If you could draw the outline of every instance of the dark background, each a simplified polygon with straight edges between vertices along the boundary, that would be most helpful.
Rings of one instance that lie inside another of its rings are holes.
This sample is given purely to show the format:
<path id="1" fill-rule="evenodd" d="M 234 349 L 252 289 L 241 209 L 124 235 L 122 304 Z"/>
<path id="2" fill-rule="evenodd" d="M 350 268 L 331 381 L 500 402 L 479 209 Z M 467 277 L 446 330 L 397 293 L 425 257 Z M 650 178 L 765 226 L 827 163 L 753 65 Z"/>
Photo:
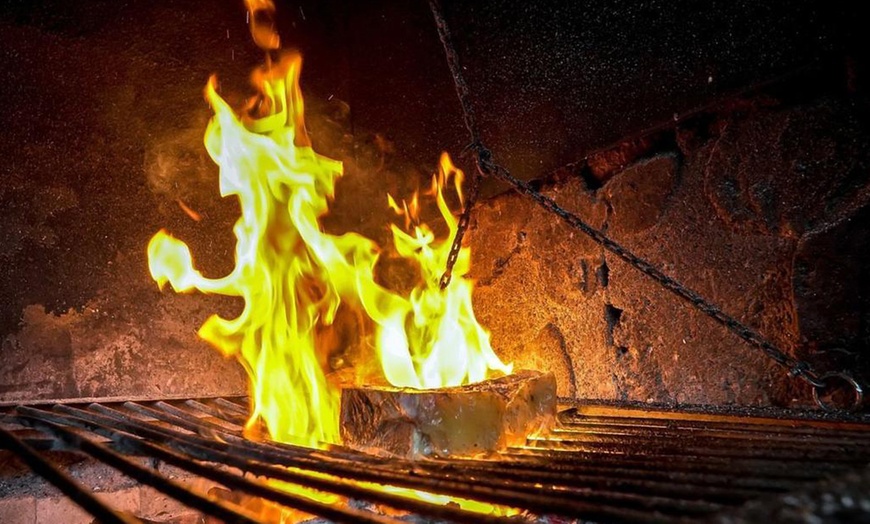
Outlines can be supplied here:
<path id="1" fill-rule="evenodd" d="M 218 72 L 227 98 L 241 100 L 249 71 L 263 58 L 249 38 L 242 1 L 101 0 L 4 2 L 0 6 L 0 134 L 0 209 L 4 210 L 0 230 L 0 335 L 16 330 L 24 305 L 42 304 L 55 313 L 81 307 L 112 282 L 117 287 L 117 264 L 126 264 L 123 273 L 148 285 L 143 246 L 158 228 L 167 227 L 192 244 L 194 253 L 231 253 L 234 203 L 220 201 L 216 189 L 216 171 L 205 156 L 200 139 L 210 113 L 200 93 L 209 75 Z M 501 163 L 525 179 L 536 178 L 619 140 L 766 83 L 817 71 L 854 90 L 864 75 L 866 47 L 857 11 L 828 1 L 654 1 L 633 3 L 595 0 L 551 2 L 482 1 L 445 3 L 485 140 Z M 378 149 L 393 163 L 416 167 L 391 172 L 425 174 L 444 148 L 456 155 L 468 141 L 428 5 L 422 1 L 347 2 L 331 1 L 278 2 L 277 25 L 286 46 L 300 48 L 307 59 L 302 81 L 310 108 L 341 131 L 314 133 L 315 142 L 326 152 L 366 166 L 359 156 Z M 198 257 L 207 273 L 228 269 L 228 257 Z M 382 204 L 339 197 L 343 216 L 354 216 L 354 209 Z M 192 222 L 176 204 L 179 199 L 202 214 L 201 222 Z M 402 185 L 371 175 L 364 184 Z M 486 194 L 502 189 L 488 182 Z"/>

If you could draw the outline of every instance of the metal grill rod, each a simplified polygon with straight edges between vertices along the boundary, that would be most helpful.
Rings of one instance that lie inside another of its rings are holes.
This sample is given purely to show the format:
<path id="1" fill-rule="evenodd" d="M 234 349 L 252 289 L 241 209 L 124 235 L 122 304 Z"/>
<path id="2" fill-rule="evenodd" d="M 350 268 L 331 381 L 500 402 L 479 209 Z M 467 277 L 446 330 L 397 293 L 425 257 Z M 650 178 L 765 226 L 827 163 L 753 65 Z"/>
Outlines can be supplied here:
<path id="1" fill-rule="evenodd" d="M 744 499 L 753 494 L 759 494 L 745 489 L 717 490 L 710 490 L 703 492 L 704 483 L 690 483 L 691 492 L 690 496 L 694 498 L 700 495 L 705 498 L 709 497 L 717 501 L 727 501 L 732 502 L 736 500 Z M 762 478 L 760 481 L 753 483 L 751 487 L 761 492 L 765 491 L 780 492 L 786 489 L 793 488 L 797 483 L 793 481 L 787 484 L 781 483 L 777 484 L 770 481 L 765 482 Z M 645 489 L 654 489 L 659 493 L 679 495 L 679 490 L 672 493 L 667 493 L 668 485 L 663 486 L 652 483 L 648 483 L 642 486 Z M 610 478 L 609 486 L 617 485 L 622 488 L 633 485 L 638 485 L 635 479 L 631 479 L 626 483 L 619 484 L 620 478 Z M 182 410 L 169 406 L 161 402 L 154 405 L 164 410 L 170 410 L 179 416 L 187 414 Z M 574 477 L 563 476 L 562 479 L 570 479 L 582 482 L 595 480 L 588 477 L 577 476 L 578 471 L 574 471 Z M 736 478 L 733 477 L 727 480 L 729 487 L 733 486 Z M 429 470 L 427 462 L 416 463 L 425 469 Z M 751 466 L 753 471 L 757 470 L 756 465 Z M 737 482 L 742 481 L 742 477 L 737 477 Z M 660 469 L 660 465 L 656 465 L 656 472 Z M 536 477 L 534 478 L 537 480 L 546 480 Z M 686 479 L 678 479 L 684 483 Z M 556 486 L 547 486 L 550 488 L 556 488 Z M 482 475 L 487 472 L 481 470 Z M 699 484 L 701 487 L 700 491 L 698 488 Z M 492 476 L 500 476 L 498 475 L 489 475 Z M 497 463 L 494 467 L 498 467 Z M 578 485 L 576 481 L 574 485 Z"/>
<path id="2" fill-rule="evenodd" d="M 343 487 L 335 483 L 324 483 L 312 477 L 290 479 L 286 470 L 272 471 L 262 465 L 264 463 L 309 470 L 338 477 L 396 486 L 482 501 L 510 507 L 517 507 L 543 514 L 589 515 L 614 521 L 642 522 L 652 520 L 661 521 L 664 517 L 654 510 L 669 506 L 672 513 L 693 514 L 707 513 L 720 509 L 719 505 L 681 501 L 672 502 L 660 497 L 641 497 L 617 493 L 591 493 L 580 491 L 570 493 L 555 492 L 533 483 L 516 483 L 509 488 L 489 479 L 455 480 L 449 476 L 435 477 L 420 471 L 414 463 L 391 458 L 394 468 L 389 470 L 375 467 L 361 468 L 359 463 L 333 457 L 317 450 L 286 445 L 264 444 L 242 440 L 242 444 L 214 441 L 127 419 L 118 410 L 94 404 L 93 409 L 111 415 L 111 421 L 92 413 L 68 406 L 57 406 L 56 410 L 76 414 L 79 418 L 99 425 L 103 423 L 120 427 L 139 436 L 159 441 L 176 450 L 203 460 L 221 462 L 228 456 L 237 457 L 241 456 L 256 462 L 245 462 L 242 468 L 252 472 L 312 487 L 314 482 L 332 492 L 341 493 Z M 176 417 L 137 404 L 137 409 L 168 421 Z M 495 517 L 463 512 L 460 517 L 472 518 L 471 522 L 484 522 Z M 458 511 L 449 506 L 427 505 L 427 513 L 446 511 Z M 388 495 L 374 491 L 366 494 L 368 499 L 379 499 Z M 409 504 L 401 497 L 388 504 L 394 506 Z M 193 429 L 196 424 L 190 420 L 177 421 Z M 642 509 L 631 509 L 623 506 L 628 503 Z M 587 500 L 576 500 L 585 495 Z M 651 503 L 657 503 L 655 508 L 650 508 Z"/>
<path id="3" fill-rule="evenodd" d="M 26 425 L 47 431 L 60 440 L 70 448 L 84 452 L 120 471 L 141 483 L 146 484 L 168 495 L 183 501 L 195 508 L 218 517 L 228 522 L 243 524 L 259 524 L 259 520 L 252 515 L 234 509 L 219 501 L 214 501 L 193 492 L 179 484 L 154 473 L 100 444 L 71 431 L 62 426 L 67 421 L 42 416 L 45 412 L 30 408 L 21 408 L 23 415 L 16 418 Z"/>
<path id="4" fill-rule="evenodd" d="M 229 454 L 206 448 L 191 442 L 185 442 L 174 451 L 138 438 L 133 434 L 114 429 L 110 418 L 82 412 L 82 417 L 47 412 L 24 407 L 25 421 L 46 419 L 88 430 L 110 439 L 127 453 L 149 456 L 221 484 L 231 489 L 243 491 L 264 499 L 311 514 L 341 522 L 365 522 L 375 524 L 395 524 L 397 520 L 366 512 L 320 503 L 305 497 L 295 495 L 201 464 L 182 454 L 188 455 L 194 459 L 234 466 L 244 471 L 352 498 L 357 497 L 373 500 L 383 497 L 385 503 L 409 501 L 410 511 L 433 510 L 427 505 L 417 504 L 412 500 L 362 489 L 345 482 L 331 482 L 318 478 L 291 472 L 285 469 L 238 459 Z M 457 511 L 446 507 L 444 518 L 457 518 Z"/>
<path id="5" fill-rule="evenodd" d="M 560 413 L 560 423 L 549 438 L 530 438 L 525 445 L 488 458 L 410 460 L 368 454 L 338 446 L 321 449 L 243 438 L 247 409 L 236 399 L 183 400 L 111 405 L 92 404 L 85 409 L 71 405 L 54 405 L 51 410 L 21 407 L 5 420 L 16 419 L 43 433 L 22 438 L 24 445 L 33 442 L 47 449 L 78 449 L 136 479 L 136 467 L 161 480 L 168 480 L 152 469 L 117 461 L 112 457 L 144 456 L 173 465 L 235 491 L 342 522 L 396 522 L 366 503 L 395 508 L 442 521 L 495 523 L 539 518 L 543 514 L 612 522 L 683 522 L 725 513 L 758 496 L 802 489 L 808 482 L 851 471 L 870 460 L 870 424 L 851 422 L 764 419 L 648 410 L 579 406 L 577 411 Z M 397 486 L 527 510 L 513 519 L 472 513 L 449 505 L 432 504 L 383 492 L 368 483 Z M 259 477 L 306 486 L 349 499 L 337 505 L 322 507 L 307 499 L 299 502 Z M 177 492 L 157 489 L 206 514 L 214 514 L 216 508 L 191 504 L 189 489 L 180 484 Z M 238 501 L 216 500 L 227 508 L 250 518 Z"/>
<path id="6" fill-rule="evenodd" d="M 483 475 L 474 479 L 474 483 L 458 486 L 455 496 L 464 496 L 473 490 L 481 490 L 473 494 L 482 500 L 507 505 L 517 505 L 535 511 L 564 512 L 575 515 L 578 510 L 589 511 L 586 507 L 590 502 L 605 509 L 611 506 L 614 511 L 622 512 L 632 508 L 643 511 L 657 510 L 666 513 L 692 514 L 709 513 L 722 508 L 713 500 L 703 500 L 702 493 L 694 492 L 688 497 L 674 497 L 674 490 L 668 491 L 652 484 L 640 485 L 635 484 L 635 489 L 627 492 L 613 491 L 616 482 L 593 482 L 589 477 L 575 476 L 570 483 L 543 486 L 538 482 L 520 481 L 506 482 L 496 475 Z M 457 476 L 452 473 L 444 473 L 426 467 L 427 461 L 413 462 L 392 458 L 387 461 L 378 458 L 378 462 L 391 466 L 385 473 L 398 482 L 408 482 L 407 476 L 411 472 L 419 482 L 428 479 L 439 483 L 430 488 L 453 495 L 454 489 L 446 484 Z M 192 431 L 196 431 L 196 423 L 186 418 L 149 407 L 131 403 L 124 406 L 131 410 L 165 421 L 185 425 Z M 369 472 L 359 470 L 359 459 L 366 456 L 352 451 L 347 458 L 353 465 L 353 471 L 342 470 L 338 474 L 343 476 L 352 475 L 362 480 Z M 266 443 L 280 454 L 285 450 L 298 451 L 298 447 L 286 444 Z M 740 497 L 745 498 L 749 493 L 745 491 L 738 494 L 732 492 L 728 497 L 718 492 L 718 499 L 734 500 Z M 489 492 L 482 490 L 507 491 L 507 498 L 489 499 Z M 323 457 L 319 457 L 316 464 L 311 464 L 307 467 L 326 472 Z M 532 506 L 527 503 L 535 496 L 541 502 Z M 245 448 L 251 446 L 249 441 L 238 439 Z M 559 492 L 559 497 L 555 499 L 549 495 Z M 309 448 L 300 448 L 306 453 L 312 452 Z M 397 477 L 394 472 L 398 469 L 403 472 Z M 210 429 L 221 429 L 214 425 L 209 425 Z M 297 464 L 284 463 L 295 468 Z M 101 412 L 110 408 L 99 407 Z M 633 484 L 629 479 L 624 485 Z M 375 482 L 387 483 L 379 479 Z M 259 453 L 261 445 L 255 450 Z M 161 403 L 155 403 L 159 408 Z"/>
<path id="7" fill-rule="evenodd" d="M 15 453 L 17 457 L 26 463 L 30 468 L 73 500 L 89 513 L 105 524 L 143 524 L 140 519 L 120 513 L 106 506 L 90 492 L 80 485 L 67 474 L 43 458 L 38 453 L 7 430 L 0 428 L 0 448 L 5 448 Z"/>
<path id="8" fill-rule="evenodd" d="M 633 500 L 631 496 L 622 496 L 616 495 L 616 502 L 623 504 L 640 503 L 645 508 L 651 506 L 661 510 L 663 507 L 674 511 L 686 513 L 691 513 L 692 509 L 709 512 L 717 509 L 716 505 L 709 505 L 705 508 L 688 504 L 672 503 L 654 490 L 651 495 Z M 587 501 L 599 503 L 606 498 L 609 494 L 601 488 L 601 486 L 613 488 L 614 484 L 612 478 L 607 482 L 599 483 L 597 492 L 593 489 L 590 493 L 590 485 L 584 486 Z M 142 406 L 137 406 L 135 411 L 147 413 L 152 416 L 166 420 L 172 420 L 172 416 L 167 417 L 167 415 L 153 408 L 149 408 Z M 741 498 L 745 499 L 748 494 L 746 491 L 740 492 L 731 491 L 730 496 L 723 495 L 718 498 L 719 501 L 723 501 L 733 502 Z M 690 485 L 686 491 L 685 498 L 695 499 L 699 498 L 699 494 L 695 489 L 696 486 Z M 537 488 L 546 491 L 550 491 L 554 489 L 559 489 L 559 485 L 547 485 L 549 486 Z M 415 466 L 419 469 L 426 469 L 426 462 L 410 464 L 411 467 Z M 196 424 L 192 423 L 189 418 L 185 420 L 191 430 L 197 431 Z M 660 456 L 660 458 L 670 460 L 678 457 L 671 453 Z M 514 484 L 510 484 L 512 488 L 530 488 L 534 491 L 534 487 Z M 284 445 L 274 445 L 278 447 L 292 449 L 292 446 Z M 645 488 L 649 489 L 657 487 L 649 483 Z M 482 479 L 475 479 L 481 483 L 486 483 L 486 478 Z M 624 490 L 624 486 L 617 486 L 616 487 Z M 135 406 L 128 404 L 126 407 L 130 408 Z M 306 452 L 311 452 L 306 448 L 302 448 Z M 569 496 L 571 490 L 565 490 Z M 657 464 L 656 467 L 660 468 L 662 464 Z M 630 442 L 623 442 L 623 444 L 630 444 Z M 495 475 L 488 475 L 489 478 Z M 104 410 L 109 408 L 99 408 Z M 593 461 L 596 457 L 591 457 Z M 775 490 L 772 486 L 770 490 Z"/>

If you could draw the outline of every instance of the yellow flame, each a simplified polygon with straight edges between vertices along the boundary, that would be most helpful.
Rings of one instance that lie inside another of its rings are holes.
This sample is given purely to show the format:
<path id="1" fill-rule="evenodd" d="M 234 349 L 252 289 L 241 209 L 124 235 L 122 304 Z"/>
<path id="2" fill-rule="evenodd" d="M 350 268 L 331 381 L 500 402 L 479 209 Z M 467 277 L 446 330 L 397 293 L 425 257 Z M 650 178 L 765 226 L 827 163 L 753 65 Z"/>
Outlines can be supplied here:
<path id="1" fill-rule="evenodd" d="M 418 222 L 420 209 L 419 198 L 418 192 L 415 191 L 409 203 L 403 199 L 401 208 L 396 202 L 392 195 L 388 194 L 387 197 L 387 201 L 388 207 L 392 209 L 397 216 L 404 216 L 405 228 L 409 229 L 412 222 Z"/>
<path id="2" fill-rule="evenodd" d="M 220 195 L 238 197 L 242 214 L 233 229 L 237 238 L 234 269 L 223 278 L 209 279 L 196 270 L 188 245 L 160 230 L 148 245 L 149 270 L 161 289 L 169 282 L 177 292 L 198 291 L 241 297 L 246 306 L 235 320 L 212 315 L 199 330 L 200 336 L 228 356 L 239 358 L 251 380 L 252 412 L 248 425 L 248 436 L 263 422 L 271 438 L 313 446 L 338 442 L 338 391 L 328 383 L 318 359 L 322 327 L 332 324 L 340 306 L 365 311 L 375 325 L 376 352 L 385 376 L 392 385 L 425 388 L 455 386 L 511 371 L 491 350 L 488 333 L 476 322 L 471 303 L 472 282 L 465 278 L 471 262 L 468 247 L 461 250 L 451 285 L 444 291 L 437 285 L 458 225 L 441 192 L 451 177 L 459 190 L 463 174 L 443 154 L 439 174 L 433 179 L 435 200 L 451 234 L 440 242 L 425 223 L 408 232 L 392 225 L 394 248 L 403 257 L 420 267 L 421 281 L 407 297 L 388 290 L 377 283 L 373 274 L 380 250 L 372 241 L 353 233 L 338 236 L 325 233 L 318 220 L 327 212 L 337 178 L 342 175 L 342 163 L 315 153 L 305 129 L 303 100 L 299 86 L 301 56 L 295 53 L 284 56 L 279 63 L 258 69 L 251 77 L 259 95 L 253 98 L 239 116 L 216 91 L 216 78 L 211 78 L 204 93 L 215 114 L 204 135 L 207 151 L 220 168 Z M 417 213 L 417 197 L 402 209 L 406 216 Z M 399 209 L 391 197 L 390 206 Z"/>
<path id="3" fill-rule="evenodd" d="M 449 496 L 435 493 L 388 485 L 384 485 L 373 483 L 361 482 L 358 484 L 407 498 L 421 500 L 432 504 L 441 505 L 454 504 L 458 506 L 463 510 L 475 513 L 496 516 L 513 516 L 519 514 L 520 510 L 512 507 L 493 504 L 476 500 Z"/>
<path id="4" fill-rule="evenodd" d="M 354 256 L 362 265 L 375 263 L 374 245 L 364 239 L 325 239 L 317 220 L 327 209 L 327 200 L 332 194 L 335 180 L 343 171 L 340 163 L 317 154 L 307 145 L 298 80 L 301 58 L 292 54 L 271 71 L 261 71 L 254 76 L 271 114 L 261 119 L 247 119 L 257 132 L 252 132 L 216 92 L 213 77 L 206 88 L 206 97 L 216 113 L 206 131 L 205 143 L 211 157 L 220 167 L 220 194 L 238 196 L 243 214 L 233 228 L 237 238 L 235 269 L 222 279 L 207 279 L 195 270 L 188 246 L 161 231 L 151 241 L 148 251 L 151 274 L 160 285 L 170 282 L 176 291 L 197 290 L 245 298 L 245 308 L 238 318 L 230 320 L 212 315 L 198 333 L 225 354 L 237 356 L 251 377 L 253 409 L 250 423 L 263 419 L 273 439 L 301 441 L 309 445 L 338 441 L 337 414 L 338 394 L 329 387 L 316 357 L 316 325 L 331 322 L 340 303 L 340 286 L 326 269 L 326 259 L 340 259 L 344 269 L 353 270 L 345 257 Z"/>
<path id="5" fill-rule="evenodd" d="M 354 483 L 361 487 L 377 491 L 381 491 L 408 499 L 414 499 L 438 505 L 454 504 L 463 510 L 475 513 L 497 516 L 514 516 L 521 512 L 516 508 L 469 499 L 450 496 L 392 485 L 363 481 L 358 481 Z M 326 504 L 345 503 L 346 499 L 332 493 L 322 491 L 299 484 L 269 479 L 268 483 L 272 487 L 304 496 L 312 500 Z M 302 475 L 321 479 L 342 481 L 340 477 L 328 474 L 295 468 L 288 469 Z"/>
<path id="6" fill-rule="evenodd" d="M 391 311 L 387 317 L 380 317 L 373 311 L 368 312 L 380 326 L 377 346 L 384 374 L 392 385 L 401 387 L 424 388 L 450 387 L 485 380 L 492 372 L 511 373 L 511 367 L 502 363 L 490 347 L 489 334 L 476 320 L 472 305 L 473 282 L 464 277 L 470 269 L 470 250 L 466 246 L 461 249 L 453 270 L 453 280 L 446 290 L 440 289 L 440 279 L 446 265 L 452 243 L 456 235 L 458 223 L 445 201 L 442 189 L 452 177 L 460 188 L 464 173 L 453 165 L 447 153 L 442 153 L 438 174 L 433 177 L 432 188 L 440 213 L 448 227 L 449 236 L 441 241 L 436 241 L 434 233 L 426 224 L 415 226 L 412 234 L 404 231 L 394 225 L 390 226 L 395 247 L 400 256 L 419 264 L 422 280 L 409 295 L 410 311 L 401 310 Z M 405 212 L 407 217 L 416 212 L 416 194 L 412 201 L 413 207 Z"/>

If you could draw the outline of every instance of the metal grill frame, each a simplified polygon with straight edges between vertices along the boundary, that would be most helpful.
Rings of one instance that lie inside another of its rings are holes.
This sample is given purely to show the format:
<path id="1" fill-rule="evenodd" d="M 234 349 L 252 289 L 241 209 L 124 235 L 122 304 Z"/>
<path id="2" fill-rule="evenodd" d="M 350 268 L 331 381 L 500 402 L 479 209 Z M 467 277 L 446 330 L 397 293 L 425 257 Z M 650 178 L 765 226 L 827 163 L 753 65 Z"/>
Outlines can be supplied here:
<path id="1" fill-rule="evenodd" d="M 241 434 L 248 415 L 246 398 L 227 398 L 36 405 L 7 408 L 0 423 L 0 449 L 5 448 L 103 523 L 140 523 L 140 519 L 109 508 L 48 458 L 44 451 L 74 451 L 98 460 L 202 513 L 230 522 L 257 523 L 261 517 L 241 506 L 196 491 L 130 459 L 146 456 L 239 492 L 335 522 L 393 523 L 401 521 L 376 510 L 381 505 L 438 521 L 482 523 L 539 520 L 548 516 L 608 522 L 687 522 L 733 511 L 748 501 L 796 490 L 818 481 L 870 465 L 870 421 L 863 419 L 841 420 L 775 410 L 736 414 L 599 404 L 579 404 L 561 411 L 557 427 L 547 436 L 528 438 L 527 444 L 486 458 L 436 458 L 416 461 L 364 453 L 334 445 L 324 449 L 245 439 Z M 521 509 L 514 518 L 472 513 L 453 505 L 434 504 L 378 490 L 369 483 L 385 484 Z M 327 504 L 274 488 L 266 477 L 331 493 L 356 503 Z"/>

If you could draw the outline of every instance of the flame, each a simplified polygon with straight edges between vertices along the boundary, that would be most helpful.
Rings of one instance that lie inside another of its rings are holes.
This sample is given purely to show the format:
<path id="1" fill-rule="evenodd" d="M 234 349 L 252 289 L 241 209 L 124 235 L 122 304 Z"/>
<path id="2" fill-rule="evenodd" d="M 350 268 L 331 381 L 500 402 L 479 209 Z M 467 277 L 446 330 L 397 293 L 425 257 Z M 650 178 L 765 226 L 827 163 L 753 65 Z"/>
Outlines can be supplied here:
<path id="1" fill-rule="evenodd" d="M 445 267 L 458 225 L 445 200 L 442 190 L 452 177 L 461 201 L 461 184 L 465 174 L 454 165 L 446 153 L 442 153 L 438 172 L 433 178 L 430 193 L 435 196 L 439 211 L 449 230 L 448 238 L 436 242 L 434 232 L 425 224 L 416 225 L 411 232 L 405 232 L 395 225 L 391 226 L 395 248 L 400 256 L 416 263 L 420 268 L 422 280 L 409 295 L 410 311 L 400 310 L 390 312 L 388 317 L 378 317 L 375 311 L 368 312 L 380 326 L 377 346 L 384 375 L 393 386 L 423 389 L 456 386 L 485 380 L 492 372 L 510 374 L 511 367 L 502 363 L 494 353 L 489 342 L 489 334 L 476 320 L 472 305 L 473 282 L 464 277 L 470 269 L 470 249 L 466 246 L 461 249 L 453 270 L 454 280 L 444 291 L 440 287 L 440 278 Z M 417 219 L 418 207 L 416 193 L 409 205 L 405 205 L 402 212 L 407 218 Z M 395 200 L 389 196 L 390 207 L 397 211 Z"/>
<path id="2" fill-rule="evenodd" d="M 395 252 L 420 269 L 421 281 L 406 297 L 377 284 L 374 270 L 381 250 L 370 240 L 353 232 L 339 236 L 326 233 L 318 222 L 328 209 L 343 164 L 314 152 L 305 128 L 303 98 L 298 84 L 302 61 L 299 53 L 292 53 L 255 71 L 251 79 L 258 93 L 238 115 L 218 93 L 212 76 L 204 92 L 214 114 L 204 135 L 207 152 L 220 168 L 220 195 L 238 197 L 242 214 L 233 228 L 237 238 L 234 269 L 223 278 L 209 279 L 196 270 L 188 245 L 161 229 L 148 244 L 149 271 L 161 289 L 169 282 L 176 292 L 199 291 L 243 298 L 246 307 L 235 320 L 212 315 L 199 330 L 199 335 L 224 354 L 239 359 L 251 381 L 252 411 L 246 434 L 252 437 L 262 422 L 272 439 L 312 446 L 338 442 L 338 390 L 328 382 L 317 357 L 323 349 L 323 327 L 332 325 L 340 306 L 364 311 L 373 323 L 375 352 L 387 381 L 396 386 L 427 388 L 461 385 L 511 371 L 492 351 L 487 331 L 476 321 L 471 302 L 472 282 L 464 277 L 470 268 L 469 248 L 462 248 L 454 270 L 453 283 L 444 291 L 438 285 L 458 225 L 441 191 L 452 179 L 461 199 L 462 172 L 444 154 L 431 191 L 450 234 L 440 242 L 425 223 L 411 227 L 411 218 L 418 223 L 419 204 L 416 196 L 401 208 L 389 197 L 390 206 L 405 213 L 407 232 L 395 225 L 391 226 Z M 269 2 L 250 2 L 249 9 L 262 5 L 268 10 Z"/>
<path id="3" fill-rule="evenodd" d="M 419 500 L 437 505 L 453 504 L 466 511 L 480 514 L 496 516 L 515 516 L 521 512 L 517 508 L 464 498 L 456 497 L 392 485 L 363 481 L 357 481 L 354 483 L 361 487 L 392 494 L 400 497 Z M 329 492 L 325 492 L 299 484 L 269 479 L 268 484 L 272 487 L 304 496 L 315 501 L 327 504 L 346 503 L 347 499 Z M 295 468 L 287 468 L 299 474 L 321 479 L 341 481 L 341 478 L 334 475 Z M 289 510 L 294 513 L 300 513 L 296 510 Z"/>
<path id="4" fill-rule="evenodd" d="M 168 281 L 177 292 L 195 290 L 244 298 L 246 306 L 238 318 L 230 320 L 212 315 L 199 330 L 199 335 L 226 355 L 237 356 L 251 378 L 253 410 L 248 428 L 262 419 L 273 439 L 313 444 L 338 441 L 337 413 L 338 395 L 328 384 L 316 356 L 316 328 L 319 323 L 331 323 L 340 303 L 339 292 L 354 285 L 354 267 L 347 260 L 356 259 L 359 268 L 373 266 L 376 256 L 373 244 L 361 237 L 327 238 L 318 225 L 318 217 L 325 213 L 337 177 L 342 173 L 341 163 L 321 156 L 311 150 L 302 119 L 302 99 L 298 84 L 301 57 L 291 54 L 271 70 L 258 70 L 252 77 L 261 94 L 260 104 L 269 108 L 268 116 L 256 119 L 246 115 L 240 119 L 217 93 L 215 77 L 206 86 L 206 97 L 215 113 L 206 131 L 205 143 L 210 156 L 220 167 L 221 196 L 237 195 L 242 215 L 233 227 L 237 239 L 234 270 L 219 280 L 204 278 L 194 267 L 188 246 L 161 230 L 151 241 L 148 249 L 150 273 L 161 287 Z M 338 271 L 327 271 L 327 266 L 337 267 Z"/>
<path id="5" fill-rule="evenodd" d="M 403 497 L 420 500 L 431 504 L 440 505 L 454 504 L 463 510 L 486 515 L 499 516 L 506 516 L 506 517 L 518 515 L 521 511 L 516 508 L 505 506 L 469 499 L 449 496 L 425 491 L 417 490 L 395 486 L 372 483 L 360 482 L 361 485 L 377 489 Z"/>
<path id="6" fill-rule="evenodd" d="M 257 46 L 264 50 L 275 50 L 280 48 L 280 38 L 275 29 L 273 19 L 275 12 L 275 7 L 272 0 L 245 0 L 245 5 L 247 9 L 247 17 L 251 34 L 253 39 Z"/>
<path id="7" fill-rule="evenodd" d="M 403 199 L 400 207 L 390 193 L 387 196 L 387 201 L 388 207 L 394 211 L 396 215 L 405 217 L 405 229 L 409 229 L 413 221 L 416 224 L 419 220 L 419 212 L 420 208 L 418 192 L 415 191 L 410 202 L 410 203 Z"/>

